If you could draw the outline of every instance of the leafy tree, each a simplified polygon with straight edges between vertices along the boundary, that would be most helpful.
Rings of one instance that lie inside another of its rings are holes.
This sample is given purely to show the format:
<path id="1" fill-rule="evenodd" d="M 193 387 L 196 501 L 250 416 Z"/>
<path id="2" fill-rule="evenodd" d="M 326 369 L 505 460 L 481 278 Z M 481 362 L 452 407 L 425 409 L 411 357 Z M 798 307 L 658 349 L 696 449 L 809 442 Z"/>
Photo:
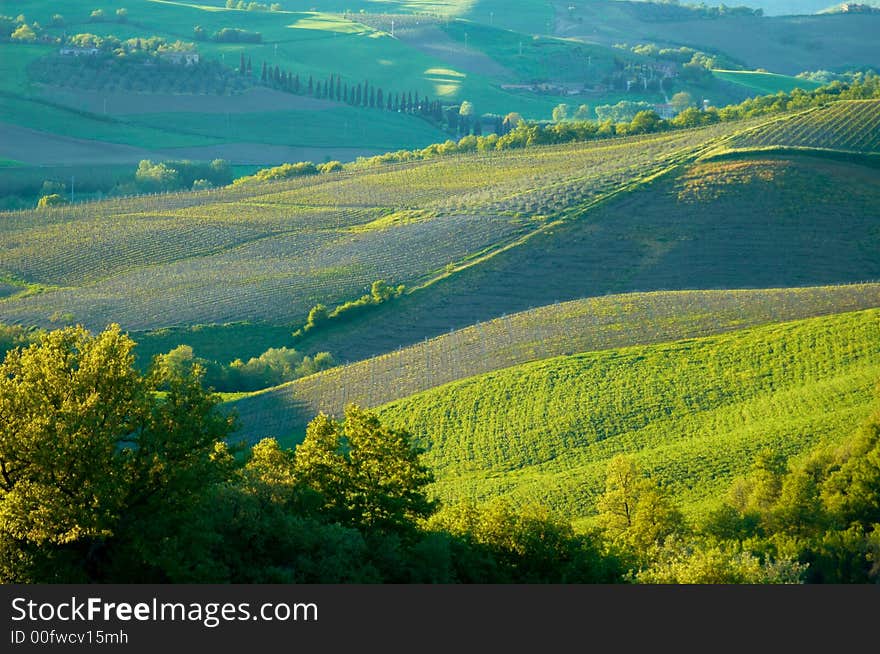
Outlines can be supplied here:
<path id="1" fill-rule="evenodd" d="M 26 24 L 22 24 L 15 29 L 11 35 L 10 38 L 15 41 L 28 42 L 34 42 L 37 37 L 33 28 Z"/>
<path id="2" fill-rule="evenodd" d="M 103 22 L 105 18 L 105 12 L 101 9 L 96 9 L 91 12 L 90 17 L 90 22 Z"/>
<path id="3" fill-rule="evenodd" d="M 670 103 L 677 115 L 686 109 L 694 106 L 695 102 L 692 95 L 686 91 L 682 91 L 674 94 L 671 99 Z"/>
<path id="4" fill-rule="evenodd" d="M 524 122 L 523 117 L 519 113 L 515 112 L 510 112 L 504 116 L 502 123 L 503 127 L 505 131 L 510 131 L 518 126 L 522 122 Z"/>
<path id="5" fill-rule="evenodd" d="M 179 178 L 178 172 L 164 163 L 154 163 L 149 160 L 142 160 L 139 164 L 138 168 L 135 174 L 135 180 L 139 187 L 146 191 L 160 191 L 169 190 L 177 186 Z"/>
<path id="6" fill-rule="evenodd" d="M 553 108 L 552 114 L 552 118 L 554 122 L 560 122 L 564 121 L 568 119 L 569 105 L 562 103 Z"/>
<path id="7" fill-rule="evenodd" d="M 327 322 L 329 318 L 329 313 L 326 306 L 322 304 L 317 304 L 310 311 L 303 329 L 305 331 L 309 331 Z"/>
<path id="8" fill-rule="evenodd" d="M 658 114 L 654 110 L 639 111 L 633 118 L 628 127 L 627 131 L 636 134 L 648 133 L 657 131 L 663 124 Z"/>
<path id="9" fill-rule="evenodd" d="M 635 461 L 626 455 L 618 455 L 609 462 L 606 475 L 605 490 L 597 503 L 598 521 L 610 539 L 627 545 L 643 556 L 651 547 L 662 544 L 668 536 L 685 531 L 684 519 L 680 512 L 650 479 L 645 477 Z"/>
<path id="10" fill-rule="evenodd" d="M 469 502 L 445 508 L 434 514 L 428 521 L 428 530 L 455 536 L 465 545 L 455 544 L 455 576 L 459 581 L 470 582 L 581 583 L 600 583 L 617 580 L 621 572 L 618 560 L 604 552 L 604 544 L 598 534 L 576 535 L 568 522 L 539 505 L 515 506 L 505 500 L 495 500 L 481 507 Z"/>
<path id="11" fill-rule="evenodd" d="M 581 104 L 577 109 L 573 115 L 573 119 L 577 121 L 588 121 L 591 117 L 591 112 L 587 104 Z"/>
<path id="12" fill-rule="evenodd" d="M 336 160 L 332 160 L 318 165 L 317 167 L 320 173 L 327 173 L 338 172 L 343 170 L 343 164 Z"/>
<path id="13" fill-rule="evenodd" d="M 62 205 L 66 203 L 66 199 L 62 195 L 55 193 L 47 195 L 42 195 L 38 201 L 37 208 L 39 209 Z"/>
<path id="14" fill-rule="evenodd" d="M 116 18 L 118 23 L 123 23 L 127 22 L 128 16 L 128 10 L 124 8 L 120 8 L 115 11 Z"/>
<path id="15" fill-rule="evenodd" d="M 425 488 L 433 479 L 429 470 L 420 461 L 420 452 L 412 445 L 410 434 L 383 426 L 375 415 L 354 405 L 348 405 L 342 422 L 334 421 L 322 413 L 309 424 L 304 441 L 295 450 L 294 469 L 297 479 L 320 495 L 323 510 L 345 525 L 368 530 L 411 531 L 415 520 L 426 517 L 432 513 L 434 505 L 427 497 Z"/>
<path id="16" fill-rule="evenodd" d="M 635 574 L 634 581 L 647 584 L 793 584 L 802 583 L 807 566 L 789 558 L 775 560 L 768 558 L 764 560 L 735 544 L 712 544 L 674 539 L 664 547 L 650 567 Z"/>
<path id="17" fill-rule="evenodd" d="M 218 474 L 229 456 L 223 443 L 234 424 L 214 410 L 217 401 L 202 390 L 197 376 L 180 377 L 160 365 L 144 376 L 134 367 L 133 342 L 114 325 L 95 337 L 79 326 L 42 334 L 38 342 L 23 350 L 10 350 L 0 368 L 0 576 L 4 582 L 99 580 L 118 575 L 134 579 L 151 579 L 170 557 L 185 560 L 186 543 L 169 539 L 170 532 L 184 527 L 185 517 L 198 506 L 200 489 Z"/>

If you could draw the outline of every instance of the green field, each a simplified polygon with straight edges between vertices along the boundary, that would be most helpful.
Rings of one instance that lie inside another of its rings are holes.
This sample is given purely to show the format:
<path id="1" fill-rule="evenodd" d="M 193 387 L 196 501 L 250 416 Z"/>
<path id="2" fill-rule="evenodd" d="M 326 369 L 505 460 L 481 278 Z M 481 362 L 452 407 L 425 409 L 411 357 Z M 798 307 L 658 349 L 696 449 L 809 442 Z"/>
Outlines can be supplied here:
<path id="1" fill-rule="evenodd" d="M 430 143 L 445 139 L 445 134 L 418 117 L 379 111 L 368 111 L 339 104 L 321 111 L 256 112 L 238 115 L 186 113 L 182 112 L 163 114 L 143 114 L 127 117 L 131 123 L 159 130 L 163 125 L 174 124 L 175 128 L 210 139 L 222 134 L 226 142 L 239 142 L 310 147 L 341 147 L 354 142 L 365 150 L 384 152 L 399 149 L 407 144 Z M 334 126 L 332 137 L 327 132 L 327 126 Z"/>
<path id="2" fill-rule="evenodd" d="M 359 360 L 499 316 L 558 301 L 632 291 L 705 288 L 759 288 L 849 283 L 880 278 L 876 257 L 877 169 L 846 161 L 761 153 L 738 160 L 694 162 L 702 153 L 729 147 L 733 137 L 763 123 L 789 119 L 772 118 L 621 139 L 437 158 L 404 164 L 354 168 L 345 172 L 253 186 L 112 200 L 47 210 L 7 214 L 0 226 L 4 255 L 0 272 L 29 290 L 0 301 L 0 321 L 55 326 L 59 316 L 100 330 L 112 320 L 137 333 L 180 326 L 155 342 L 163 346 L 179 336 L 186 343 L 188 325 L 215 325 L 195 340 L 213 352 L 229 347 L 227 360 L 253 352 L 238 335 L 250 331 L 254 342 L 267 343 L 259 331 L 268 324 L 276 335 L 300 326 L 315 303 L 333 306 L 359 297 L 372 282 L 381 278 L 412 290 L 401 299 L 339 326 L 309 336 L 296 347 L 308 352 L 329 351 L 340 361 Z M 845 116 L 851 107 L 863 122 L 873 120 L 864 103 L 842 103 L 807 115 Z M 547 262 L 535 275 L 533 261 Z"/>
<path id="3" fill-rule="evenodd" d="M 83 112 L 55 104 L 32 100 L 25 97 L 0 94 L 0 121 L 32 129 L 73 138 L 90 140 L 148 148 L 171 148 L 215 145 L 222 142 L 218 137 L 186 132 L 175 128 L 154 128 L 131 124 L 121 119 Z"/>
<path id="4" fill-rule="evenodd" d="M 874 100 L 855 101 L 794 115 L 786 119 L 750 130 L 730 140 L 729 146 L 734 149 L 778 147 L 811 148 L 861 153 L 880 153 L 880 101 Z"/>
<path id="5" fill-rule="evenodd" d="M 603 487 L 605 466 L 614 454 L 629 453 L 690 513 L 699 513 L 714 505 L 735 476 L 746 473 L 757 451 L 769 447 L 789 457 L 805 451 L 821 440 L 843 438 L 869 414 L 880 369 L 880 309 L 749 329 L 707 338 L 549 359 L 481 376 L 422 393 L 384 407 L 379 414 L 390 424 L 412 431 L 428 450 L 427 456 L 437 476 L 436 493 L 444 499 L 506 497 L 518 502 L 536 502 L 553 506 L 574 518 L 588 518 Z"/>
<path id="6" fill-rule="evenodd" d="M 666 3 L 649 3 L 615 0 L 593 0 L 588 3 L 573 3 L 561 0 L 553 0 L 557 12 L 556 34 L 609 45 L 617 43 L 655 43 L 663 47 L 689 46 L 710 53 L 722 53 L 748 70 L 761 69 L 786 75 L 796 75 L 804 71 L 829 70 L 840 71 L 876 65 L 878 55 L 876 35 L 880 29 L 880 15 L 833 14 L 829 15 L 762 17 L 752 16 L 730 16 L 705 20 L 682 7 Z"/>
<path id="7" fill-rule="evenodd" d="M 755 95 L 761 95 L 774 94 L 780 92 L 788 93 L 797 88 L 808 91 L 818 88 L 822 83 L 779 74 L 755 71 L 741 71 L 716 69 L 712 71 L 713 75 L 718 78 L 747 88 Z"/>
<path id="8" fill-rule="evenodd" d="M 454 157 L 319 176 L 253 187 L 243 186 L 200 193 L 159 195 L 12 214 L 0 224 L 0 241 L 5 249 L 2 273 L 28 283 L 60 287 L 52 292 L 5 300 L 0 306 L 0 320 L 44 324 L 58 310 L 97 330 L 114 320 L 131 330 L 147 330 L 170 326 L 247 321 L 289 325 L 304 320 L 310 308 L 319 302 L 335 304 L 358 297 L 373 280 L 384 279 L 413 288 L 476 262 L 533 234 L 552 229 L 555 220 L 575 219 L 588 207 L 701 150 L 707 142 L 736 130 L 737 125 L 724 124 L 704 129 L 572 145 Z"/>
<path id="9" fill-rule="evenodd" d="M 813 157 L 764 155 L 732 161 L 710 161 L 682 168 L 592 209 L 582 219 L 568 221 L 538 233 L 526 242 L 402 299 L 397 305 L 381 309 L 302 344 L 312 351 L 328 350 L 343 360 L 356 360 L 496 317 L 553 302 L 606 294 L 649 290 L 711 288 L 758 288 L 847 283 L 880 278 L 880 263 L 877 259 L 880 175 L 876 168 Z"/>
<path id="10" fill-rule="evenodd" d="M 556 304 L 487 321 L 370 359 L 331 369 L 242 399 L 233 405 L 242 422 L 241 436 L 253 441 L 268 435 L 282 438 L 286 442 L 299 439 L 311 417 L 321 411 L 339 417 L 350 401 L 365 407 L 373 407 L 454 381 L 528 362 L 562 355 L 707 336 L 764 324 L 880 306 L 880 284 L 792 289 L 660 292 L 613 295 Z M 202 343 L 191 343 L 198 352 Z M 230 329 L 227 339 L 236 338 Z"/>
<path id="11" fill-rule="evenodd" d="M 261 33 L 261 43 L 197 42 L 202 57 L 236 67 L 242 54 L 251 59 L 256 72 L 264 62 L 319 81 L 335 74 L 351 85 L 364 81 L 387 92 L 413 92 L 449 103 L 472 101 L 477 113 L 518 112 L 527 118 L 546 120 L 557 103 L 612 104 L 621 99 L 663 101 L 662 93 L 642 94 L 610 90 L 600 95 L 567 97 L 558 92 L 540 93 L 501 88 L 503 84 L 528 84 L 540 80 L 594 85 L 620 61 L 647 62 L 646 58 L 599 43 L 548 37 L 556 28 L 551 2 L 396 2 L 328 3 L 317 8 L 302 2 L 284 4 L 284 12 L 227 10 L 223 4 L 137 0 L 127 4 L 128 20 L 116 22 L 114 4 L 67 3 L 63 9 L 64 25 L 53 26 L 50 20 L 58 5 L 44 0 L 29 0 L 16 9 L 30 20 L 38 20 L 51 35 L 84 32 L 128 38 L 158 35 L 170 40 L 192 40 L 197 24 L 209 35 L 227 26 Z M 155 149 L 274 143 L 303 147 L 345 147 L 377 150 L 420 147 L 444 138 L 438 130 L 406 116 L 362 110 L 340 105 L 330 110 L 274 110 L 264 103 L 232 118 L 221 111 L 198 117 L 188 112 L 186 96 L 168 99 L 168 110 L 144 115 L 81 113 L 76 94 L 59 100 L 55 89 L 40 86 L 26 76 L 27 63 L 54 52 L 55 45 L 2 43 L 0 90 L 13 94 L 0 98 L 0 121 L 66 136 Z M 412 38 L 392 38 L 387 31 L 369 26 L 371 13 L 358 22 L 360 12 L 430 13 L 425 30 Z M 737 100 L 727 90 L 699 90 L 677 81 L 674 88 L 712 95 L 715 102 Z M 102 22 L 89 21 L 89 13 L 102 7 L 109 16 Z M 266 153 L 264 163 L 280 163 L 284 153 Z M 242 156 L 240 150 L 224 150 L 233 163 Z M 776 81 L 766 88 L 778 88 L 782 77 L 762 76 Z M 89 156 L 110 163 L 105 156 L 92 152 Z M 54 105 L 35 101 L 48 98 Z M 218 104 L 228 101 L 219 95 Z"/>

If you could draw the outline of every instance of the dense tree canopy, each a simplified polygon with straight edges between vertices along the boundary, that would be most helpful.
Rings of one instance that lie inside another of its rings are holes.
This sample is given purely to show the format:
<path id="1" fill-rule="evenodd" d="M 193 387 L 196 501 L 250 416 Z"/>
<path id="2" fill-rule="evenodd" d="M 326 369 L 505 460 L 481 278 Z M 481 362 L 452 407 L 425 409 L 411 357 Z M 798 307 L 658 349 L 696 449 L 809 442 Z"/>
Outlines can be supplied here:
<path id="1" fill-rule="evenodd" d="M 496 501 L 481 505 L 469 502 L 443 508 L 429 493 L 432 477 L 409 433 L 384 426 L 373 413 L 351 405 L 339 421 L 321 413 L 310 424 L 304 439 L 293 451 L 268 438 L 240 452 L 233 446 L 235 421 L 218 408 L 216 397 L 202 389 L 200 365 L 158 356 L 146 374 L 134 367 L 133 341 L 114 325 L 95 337 L 79 326 L 48 332 L 4 331 L 8 352 L 0 368 L 0 582 L 547 582 L 728 583 L 862 582 L 880 579 L 880 412 L 844 441 L 789 461 L 770 451 L 758 453 L 751 474 L 732 485 L 725 500 L 708 517 L 689 523 L 661 487 L 628 455 L 611 459 L 594 526 L 577 534 L 569 522 L 541 506 Z"/>

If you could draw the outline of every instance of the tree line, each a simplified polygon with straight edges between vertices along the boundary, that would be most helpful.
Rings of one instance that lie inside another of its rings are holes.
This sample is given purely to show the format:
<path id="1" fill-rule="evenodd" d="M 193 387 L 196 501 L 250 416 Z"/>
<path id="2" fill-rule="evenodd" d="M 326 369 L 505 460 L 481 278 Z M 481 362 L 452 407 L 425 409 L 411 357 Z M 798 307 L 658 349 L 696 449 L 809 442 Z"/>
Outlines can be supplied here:
<path id="1" fill-rule="evenodd" d="M 820 106 L 841 100 L 880 98 L 880 76 L 872 72 L 856 74 L 850 83 L 838 80 L 812 91 L 805 91 L 800 89 L 747 99 L 741 103 L 720 108 L 714 107 L 702 108 L 688 107 L 671 119 L 663 119 L 653 110 L 639 110 L 631 120 L 622 122 L 580 120 L 548 122 L 526 121 L 518 114 L 508 114 L 503 121 L 505 128 L 501 134 L 491 134 L 484 136 L 466 135 L 457 142 L 450 140 L 415 150 L 401 150 L 371 157 L 360 157 L 352 166 L 359 167 L 426 159 L 441 156 L 472 152 L 487 152 L 546 145 L 580 142 L 614 137 L 654 133 L 678 129 L 685 129 Z"/>
<path id="2" fill-rule="evenodd" d="M 774 452 L 759 452 L 749 475 L 733 484 L 720 506 L 700 520 L 688 521 L 662 487 L 626 455 L 611 460 L 593 526 L 577 534 L 569 522 L 541 505 L 517 506 L 501 500 L 443 506 L 427 492 L 433 478 L 410 434 L 383 425 L 373 413 L 350 405 L 341 421 L 320 414 L 309 424 L 304 440 L 292 450 L 266 438 L 250 448 L 234 444 L 235 417 L 219 410 L 217 397 L 203 390 L 200 365 L 178 366 L 159 356 L 145 374 L 134 367 L 133 341 L 114 326 L 95 336 L 78 326 L 42 333 L 29 346 L 13 346 L 0 366 L 0 577 L 2 583 L 119 582 L 254 582 L 651 583 L 861 583 L 880 580 L 880 411 L 840 444 L 822 446 L 789 462 Z"/>
<path id="3" fill-rule="evenodd" d="M 439 100 L 432 100 L 426 96 L 420 97 L 418 92 L 392 92 L 382 88 L 367 80 L 356 82 L 343 79 L 341 74 L 333 73 L 324 78 L 317 78 L 312 75 L 306 77 L 286 70 L 277 65 L 271 65 L 264 61 L 259 74 L 259 82 L 264 85 L 287 92 L 344 103 L 354 107 L 371 108 L 417 115 L 438 122 L 442 119 L 442 107 Z M 251 77 L 254 73 L 251 58 L 241 52 L 238 71 L 241 76 Z"/>

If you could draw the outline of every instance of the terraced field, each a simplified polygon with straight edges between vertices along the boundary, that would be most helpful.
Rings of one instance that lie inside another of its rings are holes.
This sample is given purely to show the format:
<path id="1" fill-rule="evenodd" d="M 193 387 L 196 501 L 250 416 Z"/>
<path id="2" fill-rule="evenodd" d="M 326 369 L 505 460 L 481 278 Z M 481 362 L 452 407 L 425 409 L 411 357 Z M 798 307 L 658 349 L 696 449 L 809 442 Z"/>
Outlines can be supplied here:
<path id="1" fill-rule="evenodd" d="M 290 440 L 303 433 L 305 424 L 319 411 L 338 416 L 349 401 L 372 408 L 450 382 L 536 360 L 568 354 L 650 344 L 721 333 L 773 322 L 880 307 L 880 284 L 792 289 L 665 292 L 605 296 L 556 304 L 491 320 L 374 358 L 325 371 L 237 401 L 232 404 L 244 425 L 240 435 L 252 441 L 270 435 Z"/>
<path id="2" fill-rule="evenodd" d="M 864 311 L 754 328 L 712 337 L 548 359 L 454 383 L 385 406 L 379 413 L 384 421 L 417 434 L 438 479 L 433 490 L 444 499 L 507 497 L 517 502 L 533 501 L 553 506 L 569 516 L 588 519 L 603 488 L 605 465 L 614 454 L 629 453 L 691 513 L 698 513 L 714 505 L 735 476 L 745 473 L 759 450 L 769 447 L 791 457 L 823 440 L 844 437 L 870 413 L 880 369 L 880 309 Z"/>
<path id="3" fill-rule="evenodd" d="M 41 285 L 46 292 L 8 298 L 0 304 L 0 321 L 44 325 L 58 311 L 96 330 L 115 320 L 133 331 L 175 325 L 250 320 L 280 324 L 301 321 L 316 302 L 331 304 L 358 296 L 375 279 L 386 279 L 412 287 L 480 255 L 545 228 L 549 221 L 577 215 L 592 203 L 691 156 L 706 143 L 737 128 L 728 124 L 703 129 L 593 143 L 456 157 L 228 190 L 117 200 L 42 211 L 0 215 L 0 274 L 24 285 Z"/>
<path id="4" fill-rule="evenodd" d="M 852 152 L 867 153 L 880 152 L 880 100 L 865 100 L 833 103 L 830 107 L 808 111 L 752 129 L 732 139 L 730 145 L 734 148 L 795 147 L 830 149 Z"/>

